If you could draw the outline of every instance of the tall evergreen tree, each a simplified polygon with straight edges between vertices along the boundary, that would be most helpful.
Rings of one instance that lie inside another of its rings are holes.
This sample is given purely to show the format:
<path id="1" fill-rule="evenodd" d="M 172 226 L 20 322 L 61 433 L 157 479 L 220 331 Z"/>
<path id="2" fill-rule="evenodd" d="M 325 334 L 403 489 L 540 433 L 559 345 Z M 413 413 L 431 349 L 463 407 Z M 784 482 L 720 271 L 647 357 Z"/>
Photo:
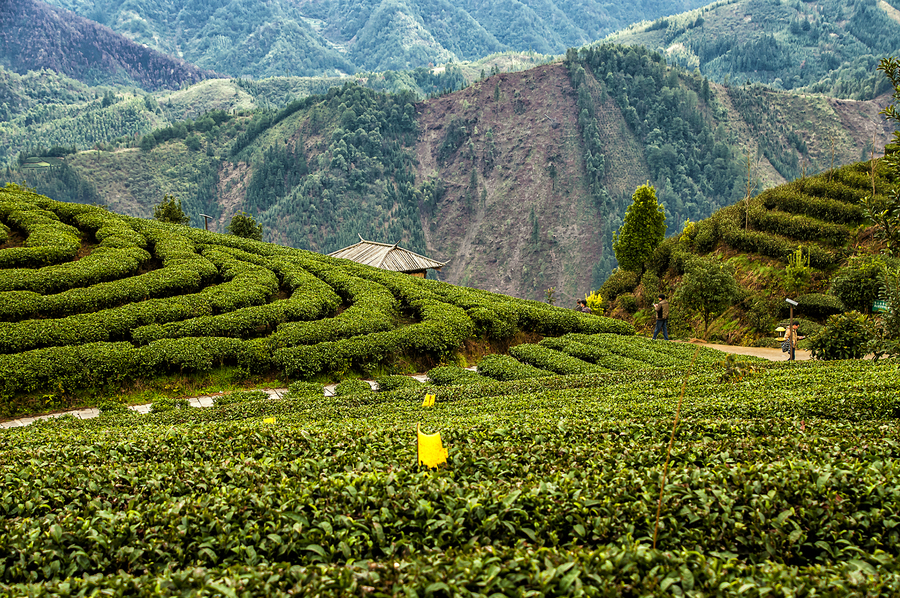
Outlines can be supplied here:
<path id="1" fill-rule="evenodd" d="M 632 203 L 627 209 L 622 225 L 614 235 L 613 248 L 619 265 L 622 269 L 632 271 L 642 271 L 645 262 L 664 238 L 666 229 L 664 210 L 657 201 L 655 188 L 648 183 L 637 188 L 632 197 Z"/>

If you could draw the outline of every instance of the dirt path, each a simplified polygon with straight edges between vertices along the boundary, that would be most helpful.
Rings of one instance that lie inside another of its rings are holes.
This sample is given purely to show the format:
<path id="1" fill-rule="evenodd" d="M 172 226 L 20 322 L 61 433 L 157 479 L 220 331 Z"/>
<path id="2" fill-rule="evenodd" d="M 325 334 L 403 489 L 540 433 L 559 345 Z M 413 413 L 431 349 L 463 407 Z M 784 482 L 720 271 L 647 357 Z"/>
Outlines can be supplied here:
<path id="1" fill-rule="evenodd" d="M 786 361 L 788 354 L 781 351 L 781 348 L 769 348 L 753 347 L 735 346 L 707 343 L 692 343 L 729 353 L 759 357 L 773 361 Z M 810 360 L 811 356 L 810 351 L 797 349 L 795 357 L 797 361 L 806 360 Z"/>

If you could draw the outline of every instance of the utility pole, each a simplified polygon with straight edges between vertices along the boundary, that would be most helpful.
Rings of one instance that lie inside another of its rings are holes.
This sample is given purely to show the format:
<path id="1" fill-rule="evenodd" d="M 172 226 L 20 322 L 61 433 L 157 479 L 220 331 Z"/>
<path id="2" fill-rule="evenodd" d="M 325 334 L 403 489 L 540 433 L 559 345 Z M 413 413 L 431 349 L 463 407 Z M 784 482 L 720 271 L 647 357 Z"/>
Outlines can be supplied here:
<path id="1" fill-rule="evenodd" d="M 214 217 L 201 213 L 200 216 L 204 218 L 204 220 L 205 230 L 209 231 L 208 226 L 208 220 Z"/>

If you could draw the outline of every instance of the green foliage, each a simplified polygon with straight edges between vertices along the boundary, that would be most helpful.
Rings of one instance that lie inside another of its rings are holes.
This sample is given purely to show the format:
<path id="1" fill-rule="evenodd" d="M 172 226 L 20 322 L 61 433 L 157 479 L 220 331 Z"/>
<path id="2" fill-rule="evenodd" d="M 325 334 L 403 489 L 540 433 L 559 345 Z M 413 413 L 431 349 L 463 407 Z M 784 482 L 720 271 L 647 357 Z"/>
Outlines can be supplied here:
<path id="1" fill-rule="evenodd" d="M 522 363 L 510 355 L 491 354 L 485 356 L 479 361 L 478 366 L 477 373 L 486 377 L 501 381 L 518 380 L 548 376 L 552 376 L 553 372 Z"/>
<path id="2" fill-rule="evenodd" d="M 655 190 L 651 185 L 641 185 L 632 196 L 633 201 L 627 210 L 622 225 L 614 236 L 613 246 L 617 260 L 621 268 L 628 271 L 643 271 L 644 264 L 664 238 L 666 228 L 664 211 L 657 201 Z"/>
<path id="3" fill-rule="evenodd" d="M 0 218 L 19 227 L 56 226 L 72 237 L 91 239 L 90 253 L 75 261 L 36 268 L 2 268 L 0 276 L 0 413 L 10 416 L 35 404 L 35 395 L 53 389 L 52 407 L 68 407 L 81 389 L 115 388 L 159 375 L 205 373 L 224 366 L 252 374 L 306 379 L 325 373 L 343 375 L 390 366 L 400 360 L 429 364 L 453 361 L 466 341 L 479 338 L 506 342 L 517 334 L 613 333 L 633 336 L 634 328 L 626 322 L 529 301 L 402 275 L 298 250 L 182 226 L 119 216 L 97 207 L 58 202 L 10 186 L 0 202 Z M 16 248 L 4 248 L 1 257 Z"/>
<path id="4" fill-rule="evenodd" d="M 878 299 L 882 283 L 881 276 L 882 269 L 885 264 L 885 258 L 881 256 L 855 256 L 848 261 L 846 265 L 839 269 L 831 281 L 830 291 L 847 309 L 864 313 L 871 313 L 874 302 Z"/>
<path id="5" fill-rule="evenodd" d="M 813 358 L 822 360 L 859 359 L 866 355 L 872 331 L 866 316 L 858 312 L 851 312 L 833 315 L 829 317 L 824 328 L 810 339 L 810 346 Z"/>
<path id="6" fill-rule="evenodd" d="M 639 285 L 639 273 L 617 268 L 610 275 L 599 290 L 600 294 L 609 301 L 614 301 L 616 298 L 625 293 L 631 293 Z"/>
<path id="7" fill-rule="evenodd" d="M 638 311 L 639 307 L 635 295 L 631 293 L 624 293 L 617 298 L 618 305 L 626 312 L 630 314 L 633 314 Z"/>
<path id="8" fill-rule="evenodd" d="M 336 396 L 346 396 L 371 393 L 372 392 L 372 388 L 369 383 L 364 380 L 356 379 L 348 379 L 337 384 L 334 391 Z"/>
<path id="9" fill-rule="evenodd" d="M 322 384 L 302 381 L 290 383 L 287 394 L 283 397 L 286 399 L 319 398 L 323 396 L 324 388 Z"/>
<path id="10" fill-rule="evenodd" d="M 795 292 L 804 288 L 809 284 L 812 274 L 809 266 L 810 262 L 810 256 L 808 252 L 804 253 L 802 245 L 788 257 L 788 263 L 785 269 L 786 279 L 786 284 L 789 291 Z"/>
<path id="11" fill-rule="evenodd" d="M 183 212 L 181 204 L 181 200 L 171 195 L 165 195 L 161 202 L 154 207 L 154 219 L 165 223 L 185 225 L 189 223 L 191 219 Z"/>
<path id="12" fill-rule="evenodd" d="M 241 391 L 228 393 L 221 395 L 215 397 L 213 403 L 215 407 L 255 401 L 268 400 L 270 395 L 264 391 L 258 390 L 256 391 Z"/>
<path id="13" fill-rule="evenodd" d="M 261 225 L 257 224 L 256 220 L 252 216 L 242 211 L 238 211 L 232 218 L 227 228 L 227 233 L 237 236 L 258 241 L 262 241 L 263 235 L 263 230 Z"/>
<path id="14" fill-rule="evenodd" d="M 846 309 L 843 303 L 836 297 L 819 293 L 809 293 L 795 297 L 798 304 L 797 309 L 805 315 L 814 318 L 824 318 L 828 316 L 844 312 Z"/>
<path id="15" fill-rule="evenodd" d="M 733 273 L 728 266 L 712 258 L 698 256 L 691 258 L 687 265 L 685 276 L 674 297 L 674 301 L 699 312 L 704 322 L 704 339 L 708 334 L 710 321 L 730 306 L 740 297 L 742 290 L 734 278 Z"/>
<path id="16" fill-rule="evenodd" d="M 182 398 L 161 398 L 154 401 L 151 405 L 151 413 L 164 413 L 180 409 L 185 409 L 190 408 L 189 400 Z"/>
<path id="17" fill-rule="evenodd" d="M 574 375 L 605 372 L 606 368 L 601 367 L 546 346 L 529 344 L 522 344 L 510 349 L 509 354 L 524 363 L 562 375 Z"/>
<path id="18" fill-rule="evenodd" d="M 900 539 L 889 526 L 898 500 L 889 483 L 899 470 L 894 458 L 900 372 L 894 363 L 853 362 L 768 364 L 738 383 L 723 384 L 721 365 L 696 365 L 685 388 L 675 455 L 662 488 L 662 453 L 685 377 L 682 368 L 565 376 L 433 388 L 437 406 L 423 410 L 419 388 L 386 393 L 247 402 L 219 407 L 32 425 L 0 434 L 1 512 L 5 526 L 0 593 L 19 596 L 63 595 L 156 596 L 162 586 L 183 592 L 284 596 L 312 587 L 322 596 L 347 596 L 362 584 L 382 594 L 433 587 L 432 593 L 565 595 L 580 589 L 585 595 L 614 596 L 626 586 L 644 595 L 674 592 L 732 596 L 765 595 L 747 585 L 826 595 L 892 594 L 900 578 Z M 426 472 L 416 466 L 415 425 L 440 431 L 450 456 L 445 470 Z M 661 490 L 663 499 L 658 551 L 649 545 Z M 455 525 L 434 527 L 437 514 L 453 519 Z M 688 363 L 696 347 L 656 343 L 687 352 Z M 652 346 L 648 340 L 629 337 L 624 342 Z M 627 565 L 599 573 L 607 562 Z M 119 540 L 96 545 L 98 536 Z"/>

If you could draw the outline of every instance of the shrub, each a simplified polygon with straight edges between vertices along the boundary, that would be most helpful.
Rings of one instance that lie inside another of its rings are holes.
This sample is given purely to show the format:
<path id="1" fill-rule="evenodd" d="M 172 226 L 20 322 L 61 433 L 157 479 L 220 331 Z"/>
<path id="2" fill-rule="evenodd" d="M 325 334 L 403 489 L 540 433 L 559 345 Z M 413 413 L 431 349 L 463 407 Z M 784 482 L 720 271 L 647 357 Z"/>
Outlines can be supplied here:
<path id="1" fill-rule="evenodd" d="M 372 388 L 370 384 L 364 380 L 358 379 L 346 379 L 335 386 L 335 396 L 344 396 L 368 393 L 372 393 Z"/>
<path id="2" fill-rule="evenodd" d="M 311 398 L 321 398 L 324 394 L 324 388 L 322 384 L 302 381 L 300 381 L 289 384 L 288 391 L 283 398 L 288 399 Z"/>
<path id="3" fill-rule="evenodd" d="M 865 315 L 858 312 L 853 311 L 843 314 L 839 314 L 829 317 L 824 328 L 809 341 L 813 358 L 823 360 L 848 359 L 858 359 L 865 356 L 871 335 L 870 327 Z"/>
<path id="4" fill-rule="evenodd" d="M 241 391 L 229 393 L 214 397 L 214 406 L 217 407 L 234 404 L 255 401 L 265 400 L 269 399 L 269 395 L 264 391 L 258 390 L 252 391 Z"/>
<path id="5" fill-rule="evenodd" d="M 604 372 L 606 369 L 546 346 L 530 344 L 522 344 L 510 349 L 510 355 L 522 362 L 563 375 L 575 375 Z"/>
<path id="6" fill-rule="evenodd" d="M 177 409 L 182 409 L 189 408 L 190 404 L 188 400 L 183 398 L 162 398 L 152 402 L 150 412 L 153 413 L 163 413 L 176 410 Z"/>
<path id="7" fill-rule="evenodd" d="M 478 373 L 484 376 L 497 380 L 503 381 L 542 377 L 555 375 L 554 373 L 546 370 L 540 369 L 530 365 L 522 363 L 508 355 L 489 354 L 484 356 L 478 364 Z"/>
<path id="8" fill-rule="evenodd" d="M 608 301 L 613 302 L 620 294 L 631 292 L 636 288 L 639 282 L 639 273 L 628 271 L 617 268 L 610 275 L 600 288 L 599 293 Z"/>
<path id="9" fill-rule="evenodd" d="M 630 293 L 626 293 L 619 296 L 617 300 L 619 306 L 625 311 L 630 314 L 633 314 L 638 311 L 638 303 L 636 297 Z"/>
<path id="10" fill-rule="evenodd" d="M 229 234 L 257 241 L 262 241 L 263 237 L 263 230 L 261 225 L 257 223 L 252 216 L 243 211 L 238 211 L 232 218 L 227 228 L 228 235 Z"/>
<path id="11" fill-rule="evenodd" d="M 181 205 L 181 200 L 171 195 L 165 195 L 163 199 L 154 208 L 154 219 L 166 223 L 182 225 L 186 225 L 190 222 L 190 218 L 184 212 Z"/>
<path id="12" fill-rule="evenodd" d="M 845 311 L 845 307 L 839 299 L 833 296 L 819 293 L 811 293 L 797 296 L 798 308 L 804 315 L 816 318 L 822 318 Z"/>
<path id="13" fill-rule="evenodd" d="M 848 309 L 865 313 L 871 313 L 874 302 L 879 298 L 879 293 L 882 286 L 882 268 L 889 260 L 882 256 L 852 257 L 845 266 L 839 269 L 831 282 L 830 292 Z"/>

